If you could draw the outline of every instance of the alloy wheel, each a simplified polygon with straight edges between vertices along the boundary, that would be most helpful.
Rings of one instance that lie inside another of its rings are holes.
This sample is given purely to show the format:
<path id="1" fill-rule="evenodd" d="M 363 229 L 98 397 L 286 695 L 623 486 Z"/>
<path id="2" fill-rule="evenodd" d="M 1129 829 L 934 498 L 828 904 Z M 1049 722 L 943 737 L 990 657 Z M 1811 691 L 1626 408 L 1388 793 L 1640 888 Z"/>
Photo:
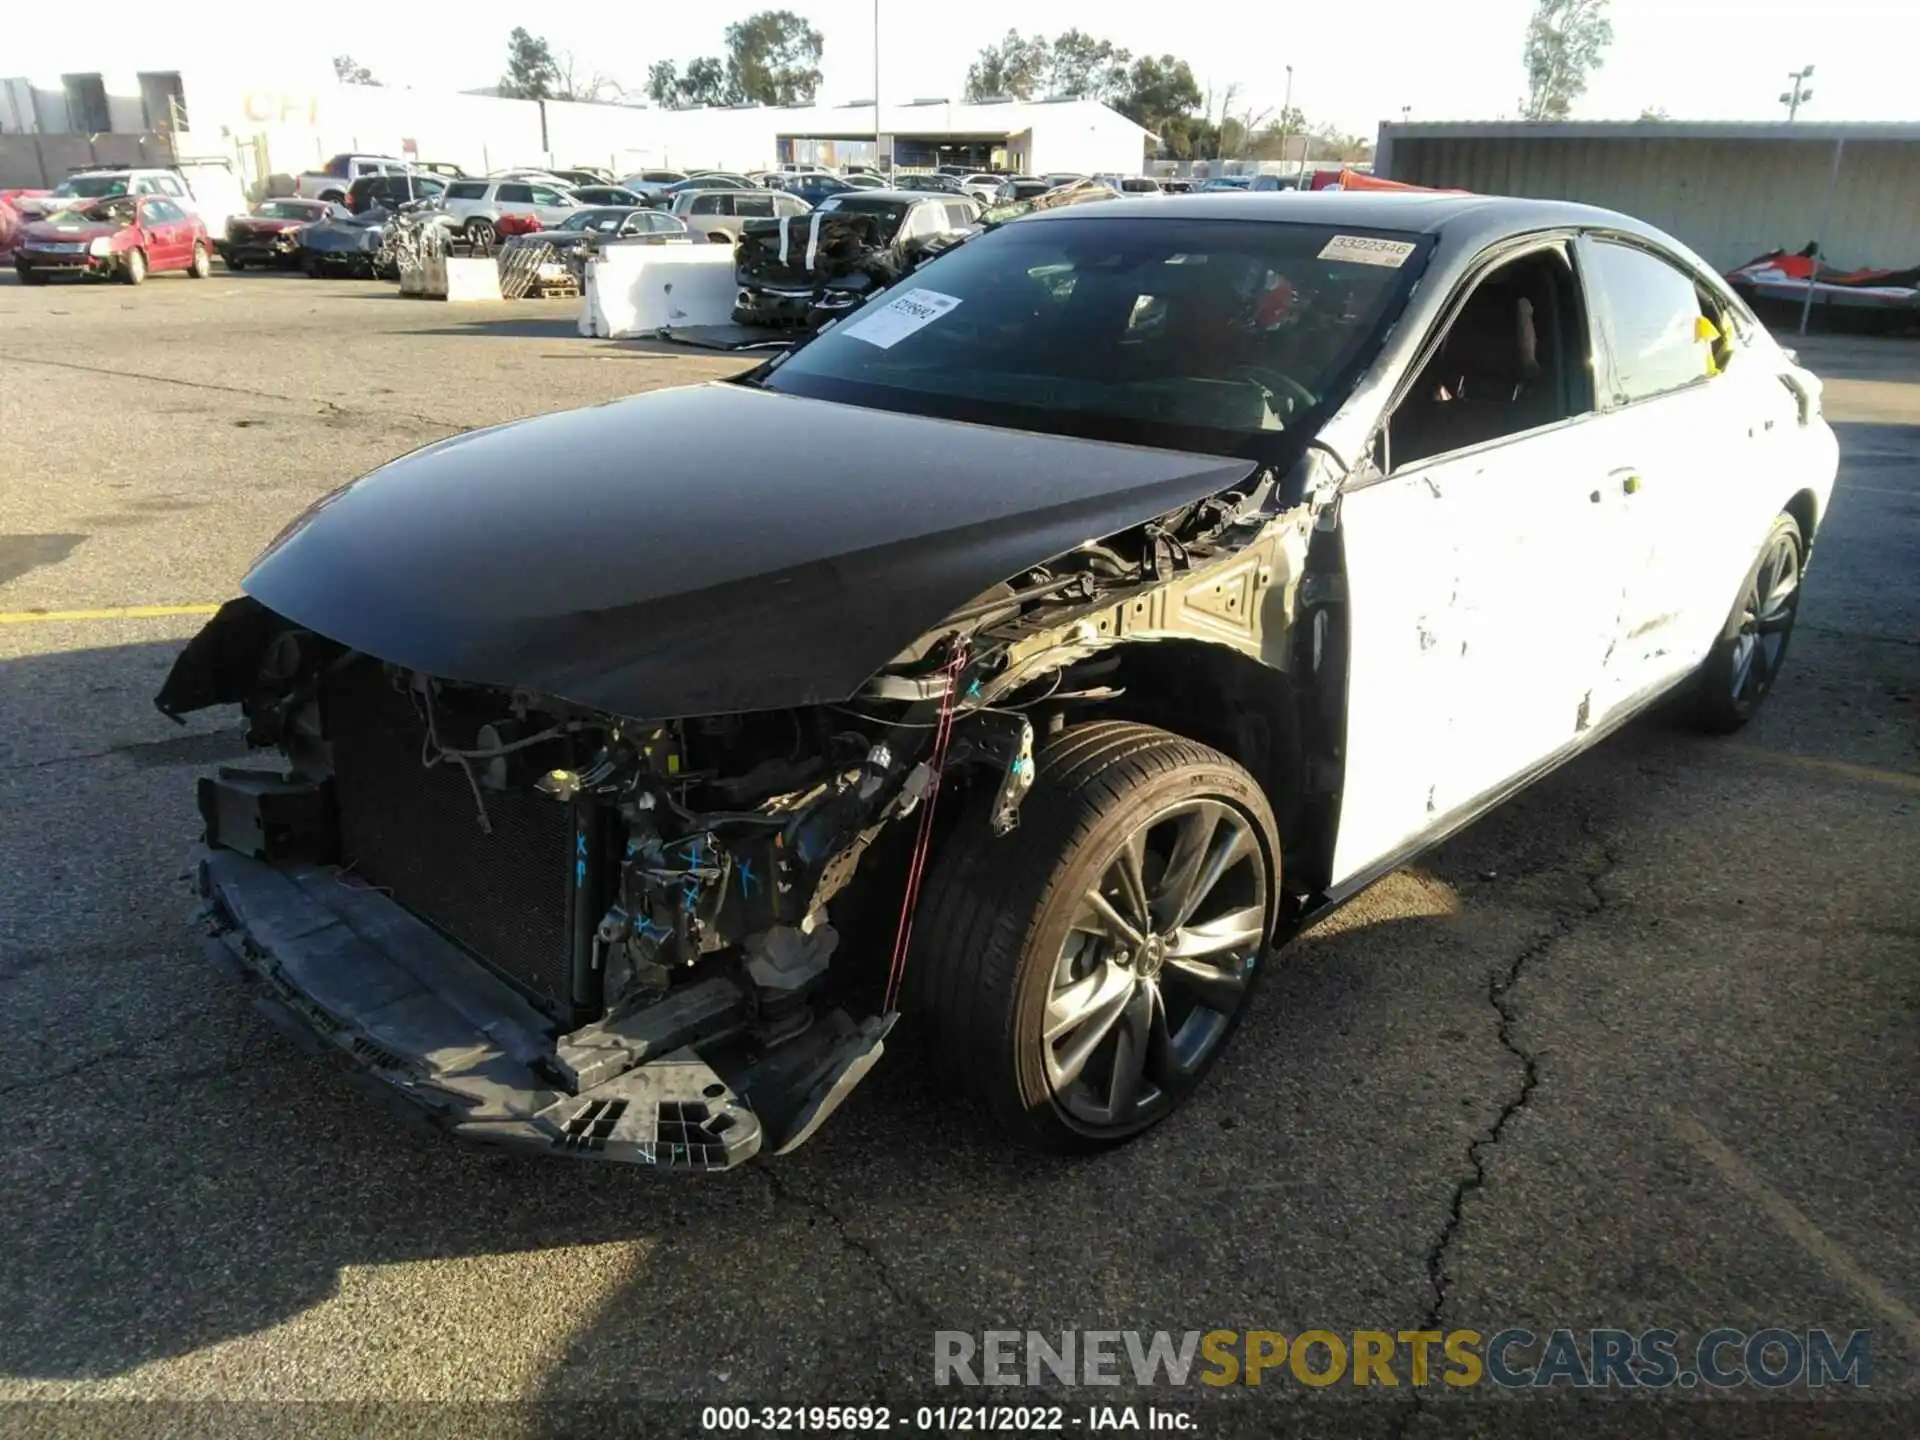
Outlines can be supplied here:
<path id="1" fill-rule="evenodd" d="M 1212 1053 L 1227 1035 L 1249 988 L 1267 933 L 1271 882 L 1265 850 L 1250 819 L 1225 801 L 1196 797 L 1166 807 L 1132 828 L 1083 895 L 1055 963 L 1041 1030 L 1045 1073 L 1057 1109 L 1075 1128 L 1094 1133 L 1136 1129 L 1173 1103 L 1196 1081 Z"/>
<path id="2" fill-rule="evenodd" d="M 1731 676 L 1732 698 L 1737 706 L 1752 706 L 1764 697 L 1775 677 L 1796 614 L 1799 591 L 1800 553 L 1791 534 L 1776 534 L 1763 554 L 1744 602 L 1732 654 Z"/>

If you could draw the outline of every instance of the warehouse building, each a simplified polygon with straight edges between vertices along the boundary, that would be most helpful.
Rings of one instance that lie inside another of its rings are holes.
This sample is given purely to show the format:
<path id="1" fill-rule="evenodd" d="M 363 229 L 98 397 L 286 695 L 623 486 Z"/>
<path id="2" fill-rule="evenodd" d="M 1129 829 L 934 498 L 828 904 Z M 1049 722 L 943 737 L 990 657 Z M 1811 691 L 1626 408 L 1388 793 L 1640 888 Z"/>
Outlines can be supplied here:
<path id="1" fill-rule="evenodd" d="M 477 173 L 522 165 L 599 166 L 623 174 L 651 167 L 765 169 L 792 162 L 925 169 L 948 163 L 1015 171 L 1138 174 L 1151 135 L 1107 106 L 1091 101 L 958 103 L 941 99 L 882 106 L 877 144 L 872 100 L 843 105 L 761 106 L 665 110 L 636 105 L 527 101 L 480 94 L 341 84 L 327 71 L 270 64 L 240 69 L 197 63 L 192 56 L 158 56 L 114 68 L 58 70 L 0 78 L 0 186 L 52 184 L 76 163 L 165 163 L 170 155 L 228 159 L 248 186 L 264 188 L 270 176 L 297 174 L 342 151 L 372 152 L 457 164 Z"/>
<path id="2" fill-rule="evenodd" d="M 1920 124 L 1868 124 L 1637 122 L 1382 124 L 1374 156 L 1377 175 L 1426 186 L 1584 202 L 1630 213 L 1677 236 L 1723 272 L 1774 249 L 1796 250 L 1817 239 L 1823 256 L 1835 265 L 1898 268 L 1920 263 Z"/>

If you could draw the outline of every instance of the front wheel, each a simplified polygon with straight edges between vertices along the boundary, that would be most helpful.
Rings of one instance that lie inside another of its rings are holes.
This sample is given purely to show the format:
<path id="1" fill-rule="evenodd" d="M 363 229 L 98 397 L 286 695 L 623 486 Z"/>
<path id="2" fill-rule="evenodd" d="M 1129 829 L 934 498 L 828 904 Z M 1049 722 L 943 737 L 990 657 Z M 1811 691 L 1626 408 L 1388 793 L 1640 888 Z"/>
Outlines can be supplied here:
<path id="1" fill-rule="evenodd" d="M 1797 614 L 1805 544 L 1798 522 L 1789 514 L 1777 516 L 1720 635 L 1698 674 L 1694 713 L 1699 726 L 1712 733 L 1730 733 L 1746 725 L 1772 688 L 1782 666 Z"/>
<path id="2" fill-rule="evenodd" d="M 139 285 L 145 280 L 148 270 L 147 258 L 142 250 L 134 249 L 127 253 L 123 263 L 121 277 L 127 285 Z"/>
<path id="3" fill-rule="evenodd" d="M 1039 1148 L 1067 1152 L 1104 1148 L 1131 1138 L 1167 1116 L 1192 1094 L 1243 1014 L 1278 911 L 1280 849 L 1270 806 L 1254 779 L 1226 756 L 1183 737 L 1132 722 L 1101 722 L 1065 730 L 1037 754 L 1038 775 L 1012 836 L 995 839 L 980 812 L 966 817 L 930 882 L 909 964 L 910 1005 L 951 1085 L 980 1103 L 1012 1137 Z"/>
<path id="4" fill-rule="evenodd" d="M 199 244 L 195 244 L 190 265 L 187 272 L 190 279 L 206 279 L 210 273 L 210 261 L 206 248 Z"/>

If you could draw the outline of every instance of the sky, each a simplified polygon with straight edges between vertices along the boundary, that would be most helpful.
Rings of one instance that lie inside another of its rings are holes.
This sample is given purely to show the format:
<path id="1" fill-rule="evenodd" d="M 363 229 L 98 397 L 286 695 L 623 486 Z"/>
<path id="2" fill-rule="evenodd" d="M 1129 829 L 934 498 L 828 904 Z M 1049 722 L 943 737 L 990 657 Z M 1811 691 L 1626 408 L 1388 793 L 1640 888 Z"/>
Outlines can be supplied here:
<path id="1" fill-rule="evenodd" d="M 81 68 L 185 68 L 196 60 L 241 69 L 265 52 L 276 67 L 323 65 L 331 54 L 350 53 L 387 84 L 463 90 L 495 82 L 503 68 L 507 33 L 522 24 L 574 57 L 578 72 L 601 72 L 642 93 L 651 61 L 722 53 L 725 25 L 759 8 L 790 8 L 807 17 L 825 35 L 823 102 L 840 103 L 873 95 L 874 0 L 784 0 L 529 6 L 522 0 L 458 0 L 457 5 L 326 6 L 273 20 L 267 12 L 208 11 L 188 26 L 148 0 L 89 0 L 87 26 L 76 26 L 56 7 L 30 6 L 0 33 L 0 77 Z M 1235 112 L 1279 107 L 1293 66 L 1292 98 L 1312 122 L 1370 135 L 1381 119 L 1514 118 L 1526 86 L 1520 57 L 1531 0 L 1369 0 L 1363 4 L 1243 4 L 1188 10 L 1161 0 L 1026 0 L 1012 9 L 1023 33 L 1051 35 L 1074 26 L 1140 53 L 1176 54 L 1216 96 L 1238 85 Z M 1781 120 L 1788 71 L 1816 65 L 1805 120 L 1920 120 L 1920 87 L 1913 82 L 1917 0 L 1794 0 L 1612 0 L 1615 42 L 1572 118 L 1630 119 L 1655 106 L 1677 119 Z M 879 0 L 883 98 L 889 103 L 925 97 L 961 98 L 970 58 L 1005 32 L 1009 10 L 917 0 Z"/>

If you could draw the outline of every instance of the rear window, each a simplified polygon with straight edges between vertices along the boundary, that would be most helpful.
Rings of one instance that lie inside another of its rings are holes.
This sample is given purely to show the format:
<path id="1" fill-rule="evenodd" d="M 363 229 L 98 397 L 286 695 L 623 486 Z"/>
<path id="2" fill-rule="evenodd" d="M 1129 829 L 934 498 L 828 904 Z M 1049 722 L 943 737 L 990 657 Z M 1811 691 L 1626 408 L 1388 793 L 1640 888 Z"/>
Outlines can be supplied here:
<path id="1" fill-rule="evenodd" d="M 485 182 L 457 181 L 447 187 L 446 198 L 453 200 L 476 200 L 484 198 L 488 188 Z"/>
<path id="2" fill-rule="evenodd" d="M 1307 434 L 1335 409 L 1401 309 L 1430 249 L 1430 237 L 1256 221 L 1078 217 L 1007 225 L 926 263 L 869 306 L 785 357 L 763 382 L 777 391 L 959 420 L 1278 460 L 1280 431 Z"/>
<path id="3" fill-rule="evenodd" d="M 125 194 L 128 190 L 128 176 L 97 174 L 69 177 L 52 191 L 55 198 L 66 197 L 95 198 Z"/>

